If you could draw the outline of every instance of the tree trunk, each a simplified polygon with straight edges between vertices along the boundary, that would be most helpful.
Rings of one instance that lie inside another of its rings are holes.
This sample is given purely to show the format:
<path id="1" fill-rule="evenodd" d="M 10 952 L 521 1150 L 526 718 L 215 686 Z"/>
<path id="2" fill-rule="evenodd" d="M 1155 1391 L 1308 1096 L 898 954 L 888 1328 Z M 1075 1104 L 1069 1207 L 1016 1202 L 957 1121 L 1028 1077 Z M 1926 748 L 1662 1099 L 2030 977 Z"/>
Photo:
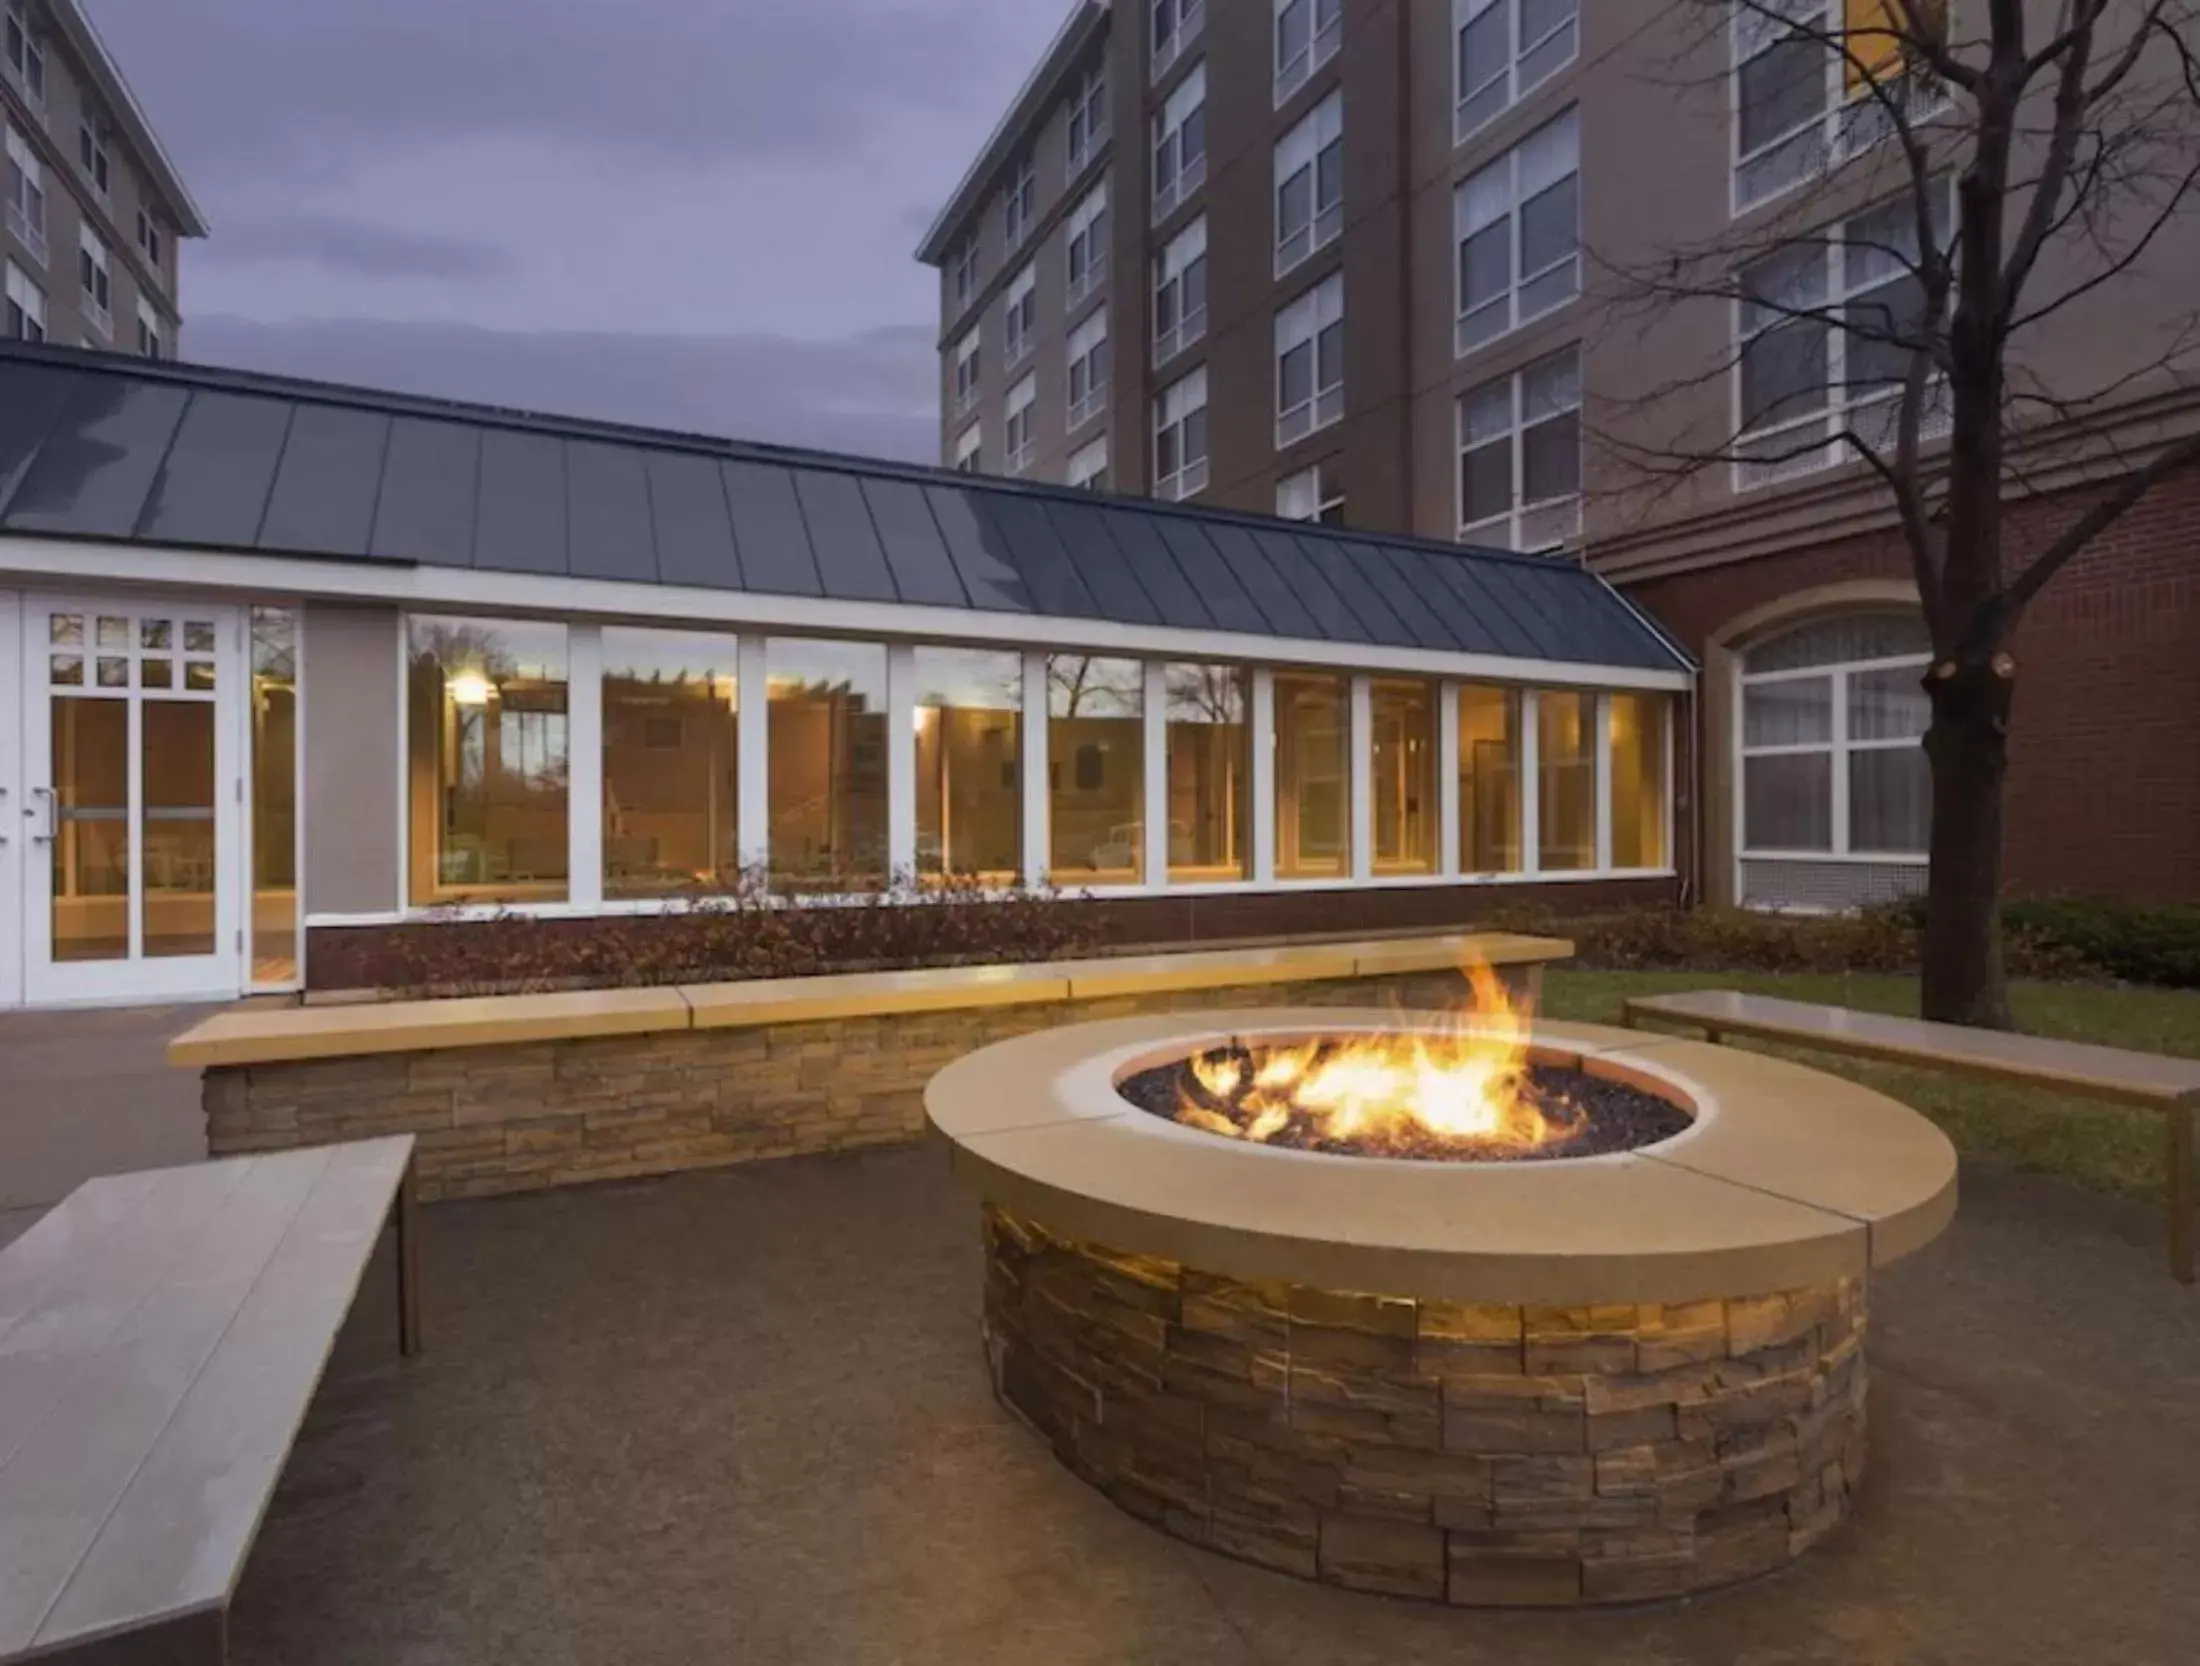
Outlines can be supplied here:
<path id="1" fill-rule="evenodd" d="M 1937 661 L 1925 680 L 1934 713 L 1924 743 L 1930 766 L 1933 797 L 1928 904 L 1922 956 L 1922 1015 L 1930 1020 L 2001 1029 L 2011 1028 L 1999 927 L 2008 723 L 2014 686 L 2005 655 Z"/>

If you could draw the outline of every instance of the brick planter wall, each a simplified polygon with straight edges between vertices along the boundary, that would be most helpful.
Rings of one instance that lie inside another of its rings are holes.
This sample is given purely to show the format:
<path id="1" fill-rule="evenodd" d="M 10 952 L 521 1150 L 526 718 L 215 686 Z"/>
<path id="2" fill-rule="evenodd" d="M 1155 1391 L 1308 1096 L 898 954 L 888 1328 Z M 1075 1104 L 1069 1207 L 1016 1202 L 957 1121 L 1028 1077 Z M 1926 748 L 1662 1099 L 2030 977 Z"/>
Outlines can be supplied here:
<path id="1" fill-rule="evenodd" d="M 1314 1581 L 1467 1605 L 1580 1605 L 1677 1596 L 1767 1572 L 1802 1554 L 1842 1521 L 1864 1464 L 1865 1301 L 1860 1283 L 1671 1306 L 1519 1307 L 1404 1300 L 1219 1278 L 1173 1262 L 1064 1241 L 992 1207 L 985 1215 L 987 1345 L 998 1395 L 1050 1442 L 1061 1461 L 1128 1511 L 1179 1538 Z"/>

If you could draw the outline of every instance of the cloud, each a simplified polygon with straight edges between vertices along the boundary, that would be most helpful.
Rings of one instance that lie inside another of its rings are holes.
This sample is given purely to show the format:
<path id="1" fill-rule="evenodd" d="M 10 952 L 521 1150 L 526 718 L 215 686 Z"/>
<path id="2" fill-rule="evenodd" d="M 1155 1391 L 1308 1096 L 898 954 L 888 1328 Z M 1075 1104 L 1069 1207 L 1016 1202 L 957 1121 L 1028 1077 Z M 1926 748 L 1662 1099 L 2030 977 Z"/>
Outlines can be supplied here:
<path id="1" fill-rule="evenodd" d="M 497 330 L 458 324 L 347 319 L 275 324 L 213 314 L 188 320 L 182 350 L 188 360 L 431 396 L 682 431 L 925 462 L 938 459 L 937 346 L 928 327 L 890 325 L 823 342 L 762 335 L 717 336 Z"/>
<path id="2" fill-rule="evenodd" d="M 221 250 L 225 259 L 308 264 L 341 273 L 372 278 L 466 280 L 507 276 L 517 265 L 510 253 L 493 245 L 330 214 L 293 212 L 228 218 L 221 228 Z"/>

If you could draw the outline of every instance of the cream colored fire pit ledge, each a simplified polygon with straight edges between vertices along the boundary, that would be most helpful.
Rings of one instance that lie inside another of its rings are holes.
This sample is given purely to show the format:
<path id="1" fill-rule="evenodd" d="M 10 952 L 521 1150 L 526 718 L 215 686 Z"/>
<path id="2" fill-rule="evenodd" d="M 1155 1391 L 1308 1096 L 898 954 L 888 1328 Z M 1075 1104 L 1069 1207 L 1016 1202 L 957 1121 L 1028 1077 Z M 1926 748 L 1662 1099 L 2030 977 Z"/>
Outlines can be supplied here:
<path id="1" fill-rule="evenodd" d="M 1114 1090 L 1119 1079 L 1228 1039 L 1414 1027 L 1411 1016 L 1359 1009 L 1266 1010 L 1124 1019 L 1029 1034 L 962 1057 L 931 1080 L 926 1113 L 985 1206 L 985 1332 L 998 1394 L 1047 1438 L 1065 1464 L 1128 1509 L 1178 1537 L 1314 1580 L 1474 1605 L 1617 1603 L 1700 1591 L 1782 1566 L 1839 1525 L 1862 1470 L 1869 1274 L 1933 1239 L 1954 1212 L 1956 1158 L 1944 1135 L 1912 1111 L 1864 1087 L 1765 1056 L 1595 1026 L 1536 1023 L 1535 1057 L 1629 1080 L 1690 1108 L 1694 1124 L 1666 1142 L 1616 1156 L 1504 1164 L 1416 1162 L 1282 1151 L 1187 1129 L 1135 1108 Z"/>

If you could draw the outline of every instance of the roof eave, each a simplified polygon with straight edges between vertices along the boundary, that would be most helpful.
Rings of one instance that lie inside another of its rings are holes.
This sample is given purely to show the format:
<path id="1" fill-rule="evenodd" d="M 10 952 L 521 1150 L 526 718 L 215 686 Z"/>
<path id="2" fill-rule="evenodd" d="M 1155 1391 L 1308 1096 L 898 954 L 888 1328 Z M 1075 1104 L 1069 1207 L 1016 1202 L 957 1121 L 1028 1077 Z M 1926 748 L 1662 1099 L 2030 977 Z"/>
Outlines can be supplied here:
<path id="1" fill-rule="evenodd" d="M 47 10 L 68 37 L 79 58 L 90 68 L 102 97 L 153 177 L 155 187 L 174 216 L 176 232 L 183 237 L 204 238 L 210 228 L 178 169 L 165 150 L 151 122 L 79 0 L 46 0 Z"/>

